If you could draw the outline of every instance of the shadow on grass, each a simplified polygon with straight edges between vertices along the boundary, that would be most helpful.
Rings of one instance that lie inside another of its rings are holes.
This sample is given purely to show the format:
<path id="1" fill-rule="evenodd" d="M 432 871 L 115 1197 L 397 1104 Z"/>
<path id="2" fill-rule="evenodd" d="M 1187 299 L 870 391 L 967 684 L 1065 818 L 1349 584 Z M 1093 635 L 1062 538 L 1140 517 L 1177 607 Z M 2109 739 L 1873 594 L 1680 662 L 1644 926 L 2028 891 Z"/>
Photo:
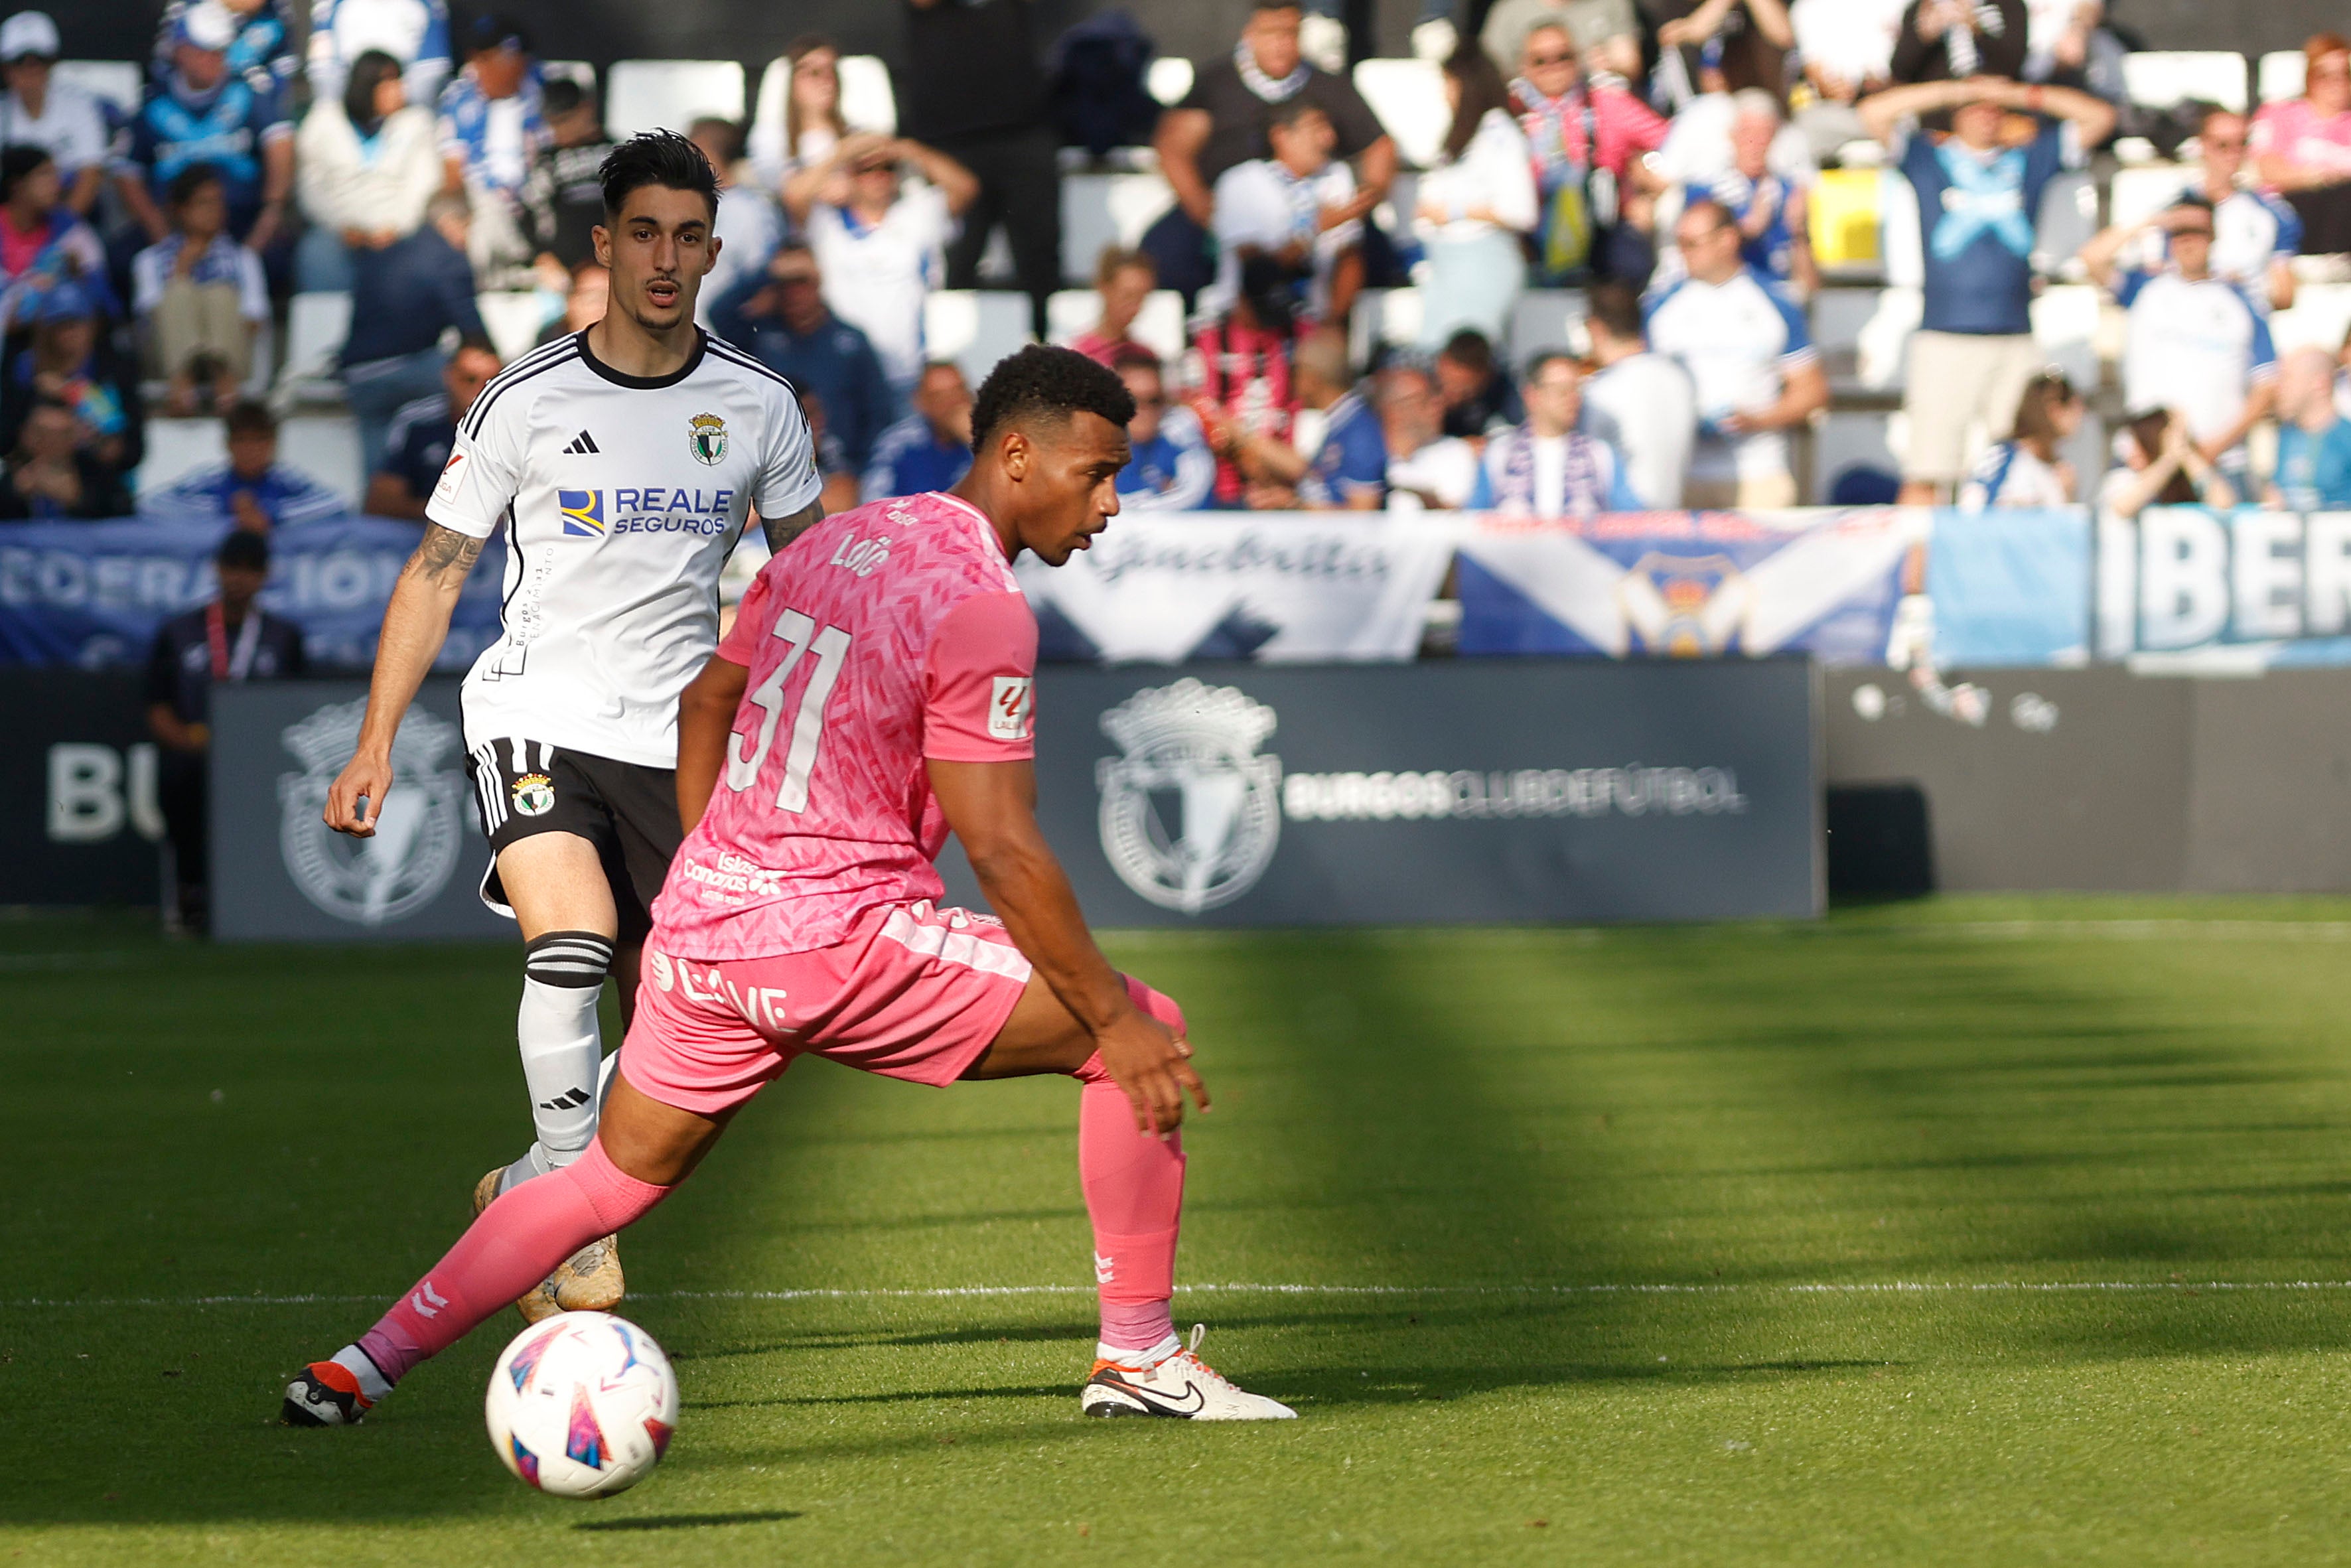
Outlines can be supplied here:
<path id="1" fill-rule="evenodd" d="M 619 1532 L 708 1529 L 789 1521 L 803 1517 L 794 1511 L 774 1510 L 770 1511 L 664 1515 L 581 1522 L 571 1527 L 576 1531 L 593 1532 Z"/>

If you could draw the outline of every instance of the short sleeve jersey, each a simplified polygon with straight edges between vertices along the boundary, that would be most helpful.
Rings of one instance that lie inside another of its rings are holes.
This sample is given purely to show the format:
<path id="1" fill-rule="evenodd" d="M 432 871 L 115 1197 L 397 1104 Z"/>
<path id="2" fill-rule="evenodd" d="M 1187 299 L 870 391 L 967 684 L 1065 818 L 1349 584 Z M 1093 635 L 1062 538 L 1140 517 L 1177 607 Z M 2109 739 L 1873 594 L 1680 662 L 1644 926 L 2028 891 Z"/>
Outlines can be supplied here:
<path id="1" fill-rule="evenodd" d="M 1648 308 L 1648 336 L 1653 350 L 1678 361 L 1691 377 L 1700 424 L 1690 476 L 1711 480 L 1767 476 L 1788 471 L 1789 451 L 1785 432 L 1761 431 L 1734 437 L 1719 428 L 1728 414 L 1767 408 L 1782 395 L 1788 374 L 1818 361 L 1802 310 L 1785 293 L 1748 267 L 1719 286 L 1686 277 L 1663 293 Z"/>
<path id="2" fill-rule="evenodd" d="M 502 737 L 530 738 L 630 764 L 674 766 L 676 698 L 716 644 L 718 577 L 755 505 L 762 517 L 787 517 L 816 501 L 821 486 L 809 428 L 791 385 L 737 348 L 703 333 L 687 364 L 667 378 L 632 378 L 600 362 L 582 330 L 520 359 L 487 384 L 467 414 L 426 507 L 431 522 L 476 538 L 505 529 L 504 634 L 476 660 L 462 692 L 468 747 Z"/>
<path id="3" fill-rule="evenodd" d="M 2210 441 L 2231 429 L 2242 414 L 2251 388 L 2275 378 L 2277 359 L 2267 319 L 2236 284 L 2215 277 L 2190 281 L 2173 268 L 2157 272 L 2128 271 L 2118 280 L 2115 298 L 2128 311 L 2123 368 L 2126 407 L 2168 406 L 2182 413 L 2198 441 Z"/>
<path id="4" fill-rule="evenodd" d="M 1277 105 L 1259 98 L 1241 78 L 1235 57 L 1228 56 L 1200 63 L 1191 90 L 1177 107 L 1207 112 L 1212 120 L 1210 133 L 1196 157 L 1199 173 L 1211 186 L 1225 171 L 1243 162 L 1270 156 L 1269 128 Z M 1325 111 L 1335 132 L 1335 157 L 1351 160 L 1386 133 L 1379 120 L 1348 78 L 1309 67 L 1295 94 Z"/>
<path id="5" fill-rule="evenodd" d="M 1987 160 L 1971 152 L 1955 139 L 1911 134 L 1898 162 L 1916 193 L 1921 225 L 1924 263 L 1924 330 L 1974 335 L 2028 335 L 2031 329 L 2032 256 L 2043 193 L 2064 167 L 2066 140 L 2061 125 L 2045 123 L 2031 143 L 2000 149 Z"/>
<path id="6" fill-rule="evenodd" d="M 1345 507 L 1364 495 L 1384 496 L 1388 451 L 1378 417 L 1356 392 L 1350 392 L 1330 409 L 1325 435 L 1297 487 L 1301 499 L 1314 507 Z"/>
<path id="7" fill-rule="evenodd" d="M 669 955 L 718 960 L 808 951 L 841 941 L 862 913 L 878 904 L 938 897 L 944 889 L 933 863 L 949 831 L 925 774 L 925 761 L 1011 762 L 1033 757 L 1031 699 L 1037 625 L 987 517 L 959 498 L 934 493 L 874 502 L 824 521 L 761 570 L 718 656 L 746 668 L 747 684 L 709 808 L 675 858 L 654 911 L 655 944 Z"/>

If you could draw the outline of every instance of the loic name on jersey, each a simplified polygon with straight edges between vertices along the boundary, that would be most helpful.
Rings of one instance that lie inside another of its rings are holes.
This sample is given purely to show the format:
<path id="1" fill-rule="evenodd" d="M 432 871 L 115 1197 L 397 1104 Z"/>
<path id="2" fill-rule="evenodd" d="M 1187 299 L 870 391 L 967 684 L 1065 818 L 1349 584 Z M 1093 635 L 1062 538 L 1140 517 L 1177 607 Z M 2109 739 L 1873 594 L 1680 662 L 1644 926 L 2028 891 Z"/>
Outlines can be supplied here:
<path id="1" fill-rule="evenodd" d="M 867 578 L 888 559 L 890 540 L 886 535 L 862 540 L 851 536 L 845 536 L 839 544 L 829 564 L 841 567 L 861 579 Z"/>

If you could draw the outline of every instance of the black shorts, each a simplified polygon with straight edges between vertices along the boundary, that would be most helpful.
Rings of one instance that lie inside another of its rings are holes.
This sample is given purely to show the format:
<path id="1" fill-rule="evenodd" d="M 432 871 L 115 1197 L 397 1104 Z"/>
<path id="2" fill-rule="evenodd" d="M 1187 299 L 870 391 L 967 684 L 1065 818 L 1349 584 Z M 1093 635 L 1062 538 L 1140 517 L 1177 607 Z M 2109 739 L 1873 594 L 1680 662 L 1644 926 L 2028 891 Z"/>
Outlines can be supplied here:
<path id="1" fill-rule="evenodd" d="M 497 914 L 514 916 L 497 873 L 495 854 L 511 843 L 539 833 L 556 831 L 576 834 L 596 847 L 618 910 L 620 945 L 640 944 L 651 928 L 650 909 L 684 837 L 677 807 L 674 769 L 622 762 L 527 739 L 499 738 L 470 751 L 467 762 L 484 831 L 495 853 L 481 887 L 482 901 Z"/>

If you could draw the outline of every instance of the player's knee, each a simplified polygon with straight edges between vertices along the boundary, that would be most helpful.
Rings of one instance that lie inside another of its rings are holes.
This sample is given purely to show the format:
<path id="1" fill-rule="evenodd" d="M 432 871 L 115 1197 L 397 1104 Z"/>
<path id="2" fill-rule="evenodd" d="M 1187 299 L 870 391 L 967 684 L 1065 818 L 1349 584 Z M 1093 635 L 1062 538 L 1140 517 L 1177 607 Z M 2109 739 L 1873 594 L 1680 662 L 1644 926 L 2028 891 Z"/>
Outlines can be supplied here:
<path id="1" fill-rule="evenodd" d="M 543 934 L 525 944 L 526 977 L 550 986 L 578 988 L 599 988 L 614 964 L 615 946 L 613 939 L 588 931 L 555 931 Z"/>
<path id="2" fill-rule="evenodd" d="M 1175 1000 L 1132 976 L 1124 976 L 1124 980 L 1130 998 L 1137 1008 L 1164 1024 L 1179 1038 L 1186 1037 L 1187 1026 L 1183 1010 Z"/>

